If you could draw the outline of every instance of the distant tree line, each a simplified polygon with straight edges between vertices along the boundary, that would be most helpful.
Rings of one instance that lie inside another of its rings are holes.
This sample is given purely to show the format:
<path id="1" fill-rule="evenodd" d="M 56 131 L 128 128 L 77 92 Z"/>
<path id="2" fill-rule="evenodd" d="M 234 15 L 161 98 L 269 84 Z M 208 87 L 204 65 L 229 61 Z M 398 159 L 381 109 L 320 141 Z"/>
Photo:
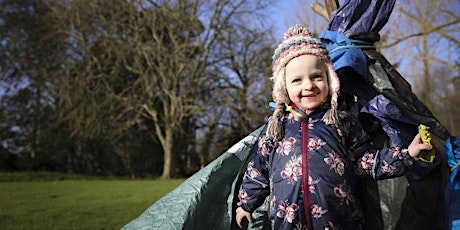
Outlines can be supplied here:
<path id="1" fill-rule="evenodd" d="M 271 54 L 278 38 L 274 38 L 273 12 L 279 13 L 275 0 L 69 0 L 0 0 L 0 171 L 54 171 L 91 175 L 184 177 L 197 171 L 243 137 L 264 123 L 270 111 L 267 105 L 271 98 L 270 92 Z M 456 1 L 427 1 L 423 4 L 407 1 L 398 1 L 388 25 L 383 29 L 381 41 L 376 45 L 398 69 L 403 65 L 403 76 L 417 83 L 412 89 L 453 135 L 460 135 L 460 77 L 458 24 L 460 20 Z M 320 31 L 326 21 L 310 9 L 311 0 L 297 0 L 300 15 L 309 17 L 304 23 L 316 32 Z M 328 15 L 330 10 L 326 5 L 324 12 Z"/>
<path id="2" fill-rule="evenodd" d="M 267 18 L 267 7 L 273 6 L 273 1 L 227 0 L 179 0 L 175 1 L 151 0 L 98 0 L 94 1 L 78 0 L 0 0 L 0 130 L 1 170 L 56 171 L 71 173 L 99 175 L 176 177 L 189 175 L 213 159 L 237 141 L 264 123 L 271 95 L 268 80 L 274 41 L 272 27 Z"/>

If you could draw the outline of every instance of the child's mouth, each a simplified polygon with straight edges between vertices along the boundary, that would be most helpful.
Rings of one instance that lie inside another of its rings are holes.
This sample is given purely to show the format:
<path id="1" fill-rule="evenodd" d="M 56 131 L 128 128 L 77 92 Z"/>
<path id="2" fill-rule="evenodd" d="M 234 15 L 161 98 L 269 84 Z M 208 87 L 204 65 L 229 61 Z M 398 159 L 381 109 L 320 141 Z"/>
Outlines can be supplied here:
<path id="1" fill-rule="evenodd" d="M 313 98 L 316 96 L 313 94 L 308 94 L 310 95 L 305 95 L 301 97 L 308 98 Z"/>

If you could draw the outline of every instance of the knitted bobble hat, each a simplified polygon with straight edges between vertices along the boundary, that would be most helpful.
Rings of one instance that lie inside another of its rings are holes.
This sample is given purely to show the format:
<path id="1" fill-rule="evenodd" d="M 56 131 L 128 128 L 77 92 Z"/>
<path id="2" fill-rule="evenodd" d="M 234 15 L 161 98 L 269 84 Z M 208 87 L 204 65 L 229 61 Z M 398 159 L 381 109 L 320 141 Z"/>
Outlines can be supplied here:
<path id="1" fill-rule="evenodd" d="M 289 28 L 285 33 L 282 41 L 275 50 L 272 59 L 272 68 L 273 74 L 271 78 L 274 82 L 272 96 L 276 106 L 288 105 L 290 101 L 286 88 L 285 77 L 285 68 L 288 62 L 297 57 L 304 55 L 314 55 L 321 59 L 325 64 L 327 70 L 331 108 L 323 117 L 323 121 L 327 124 L 337 124 L 338 120 L 337 109 L 337 102 L 340 86 L 339 80 L 332 66 L 327 50 L 320 40 L 312 37 L 309 30 L 300 25 L 296 25 Z"/>

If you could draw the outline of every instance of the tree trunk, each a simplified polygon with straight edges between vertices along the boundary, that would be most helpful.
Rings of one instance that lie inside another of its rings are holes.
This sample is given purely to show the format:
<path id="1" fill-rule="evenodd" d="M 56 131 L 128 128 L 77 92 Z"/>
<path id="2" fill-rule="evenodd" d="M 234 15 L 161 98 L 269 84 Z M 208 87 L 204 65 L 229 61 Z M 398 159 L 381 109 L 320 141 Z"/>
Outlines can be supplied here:
<path id="1" fill-rule="evenodd" d="M 421 99 L 426 105 L 430 110 L 433 110 L 433 104 L 431 98 L 432 91 L 430 75 L 429 55 L 428 46 L 428 35 L 429 34 L 424 31 L 423 30 L 422 41 L 422 51 L 423 73 L 423 79 L 424 85 L 423 87 Z M 424 30 L 425 26 L 421 29 Z"/>
<path id="2" fill-rule="evenodd" d="M 161 141 L 160 141 L 163 148 L 164 155 L 163 170 L 161 177 L 163 179 L 168 179 L 174 176 L 173 170 L 174 168 L 174 157 L 172 145 L 173 144 L 172 131 L 166 128 L 165 133 L 165 138 Z"/>

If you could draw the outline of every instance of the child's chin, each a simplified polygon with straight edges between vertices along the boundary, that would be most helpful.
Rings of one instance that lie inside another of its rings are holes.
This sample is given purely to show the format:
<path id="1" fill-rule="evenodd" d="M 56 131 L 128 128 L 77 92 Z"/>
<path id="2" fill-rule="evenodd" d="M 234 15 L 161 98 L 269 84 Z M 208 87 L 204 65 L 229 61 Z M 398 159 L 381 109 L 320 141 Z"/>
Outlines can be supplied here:
<path id="1" fill-rule="evenodd" d="M 313 110 L 319 107 L 320 103 L 309 103 L 307 104 L 306 104 L 298 106 L 300 108 L 305 111 L 309 110 Z"/>

